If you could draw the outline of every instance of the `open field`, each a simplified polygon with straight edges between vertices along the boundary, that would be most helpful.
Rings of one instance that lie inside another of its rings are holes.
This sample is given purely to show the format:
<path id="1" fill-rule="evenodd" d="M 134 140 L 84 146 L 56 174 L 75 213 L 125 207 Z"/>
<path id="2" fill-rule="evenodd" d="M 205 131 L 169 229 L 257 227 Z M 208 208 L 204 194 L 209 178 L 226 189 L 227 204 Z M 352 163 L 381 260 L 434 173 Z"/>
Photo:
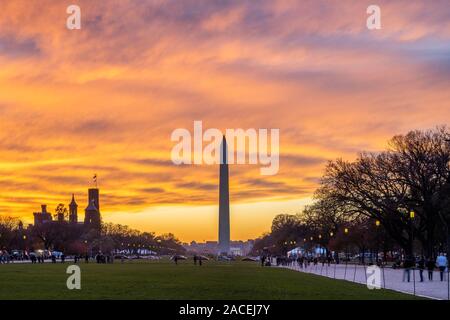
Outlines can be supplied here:
<path id="1" fill-rule="evenodd" d="M 368 290 L 365 286 L 280 268 L 263 268 L 252 262 L 215 262 L 207 261 L 202 267 L 194 266 L 191 261 L 182 261 L 178 266 L 167 260 L 159 261 L 130 261 L 123 264 L 119 262 L 112 264 L 81 264 L 81 290 L 68 290 L 66 286 L 67 275 L 65 270 L 69 264 L 43 264 L 39 265 L 23 264 L 0 265 L 0 299 L 163 299 L 418 299 L 412 296 L 387 290 Z"/>

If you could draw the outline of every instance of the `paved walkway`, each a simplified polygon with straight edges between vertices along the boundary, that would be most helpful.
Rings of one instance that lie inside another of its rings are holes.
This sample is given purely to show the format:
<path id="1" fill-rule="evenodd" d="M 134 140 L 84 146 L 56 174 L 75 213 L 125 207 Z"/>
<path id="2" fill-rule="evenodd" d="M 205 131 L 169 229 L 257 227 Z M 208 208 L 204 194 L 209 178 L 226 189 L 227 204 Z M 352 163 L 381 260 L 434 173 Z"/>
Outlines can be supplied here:
<path id="1" fill-rule="evenodd" d="M 441 299 L 445 300 L 449 299 L 449 290 L 448 273 L 445 274 L 444 281 L 441 283 L 439 272 L 435 271 L 433 275 L 433 281 L 428 281 L 428 276 L 427 271 L 424 271 L 424 282 L 420 282 L 419 270 L 411 271 L 410 282 L 402 282 L 404 269 L 383 268 L 381 274 L 381 287 L 405 293 L 417 295 L 435 299 Z M 337 279 L 345 280 L 366 285 L 366 266 L 350 264 L 349 265 L 341 264 L 337 265 L 331 264 L 331 266 L 319 264 L 315 266 L 311 264 L 308 268 L 300 268 L 296 263 L 290 266 L 279 266 L 297 271 L 319 275 Z"/>
<path id="2" fill-rule="evenodd" d="M 17 264 L 32 264 L 31 261 L 32 260 L 11 260 L 10 262 L 6 263 L 0 263 L 0 265 Z M 75 260 L 72 258 L 68 258 L 70 259 L 65 259 L 65 262 L 72 262 Z M 43 261 L 45 262 L 43 263 L 52 263 L 51 259 L 47 259 Z M 61 263 L 61 261 L 59 258 L 56 263 Z M 84 258 L 82 259 L 79 260 L 83 262 L 84 262 Z M 40 264 L 38 263 L 36 262 L 36 264 Z"/>

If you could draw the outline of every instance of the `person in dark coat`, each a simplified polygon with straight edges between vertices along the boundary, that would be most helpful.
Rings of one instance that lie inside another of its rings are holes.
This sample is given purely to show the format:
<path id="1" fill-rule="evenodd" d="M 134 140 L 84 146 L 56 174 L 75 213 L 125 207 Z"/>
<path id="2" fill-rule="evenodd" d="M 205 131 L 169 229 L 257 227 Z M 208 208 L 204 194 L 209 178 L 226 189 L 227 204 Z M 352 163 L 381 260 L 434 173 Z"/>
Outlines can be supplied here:
<path id="1" fill-rule="evenodd" d="M 420 282 L 423 282 L 424 280 L 423 276 L 423 272 L 425 268 L 425 260 L 423 256 L 421 256 L 417 263 L 417 267 L 419 270 Z"/>
<path id="2" fill-rule="evenodd" d="M 414 266 L 414 258 L 410 256 L 408 256 L 405 260 L 403 264 L 404 270 L 403 277 L 403 281 L 404 283 L 407 278 L 407 282 L 410 282 L 410 272 L 411 270 Z"/>
<path id="3" fill-rule="evenodd" d="M 426 266 L 428 273 L 428 279 L 429 281 L 433 281 L 433 274 L 435 267 L 435 263 L 433 259 L 432 258 L 428 258 L 426 262 Z"/>

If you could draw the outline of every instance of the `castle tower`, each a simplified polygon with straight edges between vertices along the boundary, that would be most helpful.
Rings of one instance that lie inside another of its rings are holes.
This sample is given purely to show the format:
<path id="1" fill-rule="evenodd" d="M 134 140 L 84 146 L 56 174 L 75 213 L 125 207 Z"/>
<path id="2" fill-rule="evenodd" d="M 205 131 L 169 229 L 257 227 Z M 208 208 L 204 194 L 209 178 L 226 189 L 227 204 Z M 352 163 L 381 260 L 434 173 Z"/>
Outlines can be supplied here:
<path id="1" fill-rule="evenodd" d="M 35 212 L 33 213 L 34 219 L 34 225 L 36 226 L 41 224 L 42 222 L 41 213 L 39 212 Z"/>
<path id="2" fill-rule="evenodd" d="M 84 224 L 87 228 L 92 229 L 96 229 L 94 230 L 100 231 L 101 227 L 101 217 L 99 209 L 99 189 L 95 188 L 92 188 L 88 190 L 88 202 L 89 200 L 88 206 L 85 210 L 85 217 Z"/>
<path id="3" fill-rule="evenodd" d="M 72 223 L 77 223 L 78 221 L 77 210 L 78 206 L 74 198 L 74 193 L 72 196 L 72 200 L 70 204 L 69 205 L 69 222 Z"/>
<path id="4" fill-rule="evenodd" d="M 99 196 L 99 189 L 97 188 L 92 188 L 88 189 L 88 200 L 89 205 L 93 200 L 95 205 L 95 206 L 98 210 L 100 213 Z"/>
<path id="5" fill-rule="evenodd" d="M 229 199 L 229 176 L 227 156 L 228 149 L 226 139 L 224 135 L 221 145 L 221 156 L 220 171 L 219 194 L 219 254 L 228 254 L 230 249 L 230 222 Z"/>
<path id="6" fill-rule="evenodd" d="M 39 225 L 45 223 L 49 221 L 52 221 L 52 215 L 48 212 L 47 211 L 47 205 L 43 204 L 41 206 L 41 212 L 37 212 L 33 213 L 34 217 L 34 223 L 35 225 Z"/>

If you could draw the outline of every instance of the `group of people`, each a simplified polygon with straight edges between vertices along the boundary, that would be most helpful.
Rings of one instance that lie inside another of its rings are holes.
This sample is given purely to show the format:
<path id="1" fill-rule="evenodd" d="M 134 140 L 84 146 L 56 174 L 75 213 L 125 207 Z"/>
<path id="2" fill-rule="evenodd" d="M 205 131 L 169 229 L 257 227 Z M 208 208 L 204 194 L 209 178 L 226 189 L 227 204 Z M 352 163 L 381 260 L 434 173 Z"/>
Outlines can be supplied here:
<path id="1" fill-rule="evenodd" d="M 60 263 L 65 263 L 66 257 L 64 253 L 62 253 L 58 256 L 54 254 L 47 256 L 33 252 L 32 252 L 18 260 L 24 260 L 29 261 L 33 264 L 39 264 L 44 263 L 46 259 L 52 260 L 51 263 L 57 263 L 58 259 Z M 114 259 L 113 255 L 100 253 L 93 257 L 97 263 L 101 264 L 102 263 L 113 263 Z M 19 259 L 16 259 L 10 254 L 5 250 L 0 250 L 0 264 L 5 264 Z M 88 254 L 85 255 L 74 255 L 74 263 L 79 263 L 84 257 L 84 262 L 88 264 L 91 258 Z"/>
<path id="2" fill-rule="evenodd" d="M 425 270 L 427 270 L 428 276 L 428 281 L 433 281 L 433 275 L 436 268 L 439 270 L 440 277 L 440 281 L 444 281 L 444 274 L 448 267 L 448 259 L 444 253 L 440 253 L 435 260 L 433 259 L 427 259 L 423 256 L 416 260 L 414 257 L 407 257 L 403 262 L 404 273 L 403 274 L 403 282 L 407 281 L 410 282 L 411 278 L 411 271 L 415 268 L 419 269 L 419 274 L 420 282 L 424 282 L 424 278 L 423 274 Z"/>
<path id="3" fill-rule="evenodd" d="M 29 256 L 30 260 L 32 264 L 36 264 L 36 263 L 40 264 L 45 262 L 45 258 L 43 255 L 39 255 L 34 253 L 31 253 Z M 53 264 L 57 263 L 57 259 L 58 259 L 56 255 L 52 254 L 50 257 L 51 261 Z M 61 254 L 59 257 L 61 263 L 65 263 L 65 260 L 66 258 L 64 254 Z"/>
<path id="4" fill-rule="evenodd" d="M 114 257 L 112 255 L 100 253 L 95 256 L 95 258 L 96 262 L 100 264 L 107 264 L 105 263 L 112 264 L 114 261 Z"/>
<path id="5" fill-rule="evenodd" d="M 193 257 L 194 265 L 197 265 L 202 266 L 203 262 L 202 262 L 205 258 L 201 256 L 195 255 Z M 172 257 L 172 259 L 177 266 L 179 260 L 186 260 L 187 258 L 183 256 L 181 256 L 176 255 Z"/>
<path id="6" fill-rule="evenodd" d="M 202 260 L 204 260 L 200 257 L 196 255 L 195 254 L 193 258 L 194 262 L 194 266 L 195 264 L 196 266 L 198 261 L 199 266 L 202 266 Z"/>
<path id="7" fill-rule="evenodd" d="M 12 260 L 10 255 L 7 250 L 0 250 L 0 264 L 4 264 L 12 262 L 10 261 Z"/>
<path id="8" fill-rule="evenodd" d="M 74 258 L 74 263 L 76 264 L 80 262 L 84 257 L 84 263 L 89 263 L 92 257 L 94 259 L 96 263 L 101 264 L 110 264 L 114 263 L 114 256 L 109 254 L 104 254 L 100 252 L 93 257 L 87 254 L 83 256 L 84 255 L 75 255 Z M 122 256 L 121 260 L 123 263 L 124 258 Z"/>
<path id="9" fill-rule="evenodd" d="M 404 270 L 403 275 L 403 282 L 407 281 L 411 282 L 411 271 L 416 268 L 419 272 L 419 281 L 424 283 L 424 271 L 427 270 L 428 281 L 433 281 L 433 274 L 436 269 L 439 271 L 440 281 L 444 281 L 446 272 L 448 272 L 448 259 L 444 253 L 440 253 L 436 259 L 426 259 L 423 255 L 417 259 L 413 257 L 407 257 L 402 261 L 398 261 L 393 265 L 393 269 L 397 266 L 402 266 Z M 261 266 L 270 266 L 273 258 L 277 266 L 289 266 L 298 265 L 299 268 L 304 269 L 308 268 L 311 264 L 315 266 L 321 263 L 323 267 L 326 263 L 329 267 L 334 260 L 334 263 L 339 264 L 339 261 L 330 255 L 322 256 L 300 256 L 278 256 L 274 257 L 268 256 L 261 256 Z M 381 261 L 377 261 L 377 265 L 381 266 L 382 265 Z"/>
<path id="10" fill-rule="evenodd" d="M 32 264 L 40 263 L 38 264 L 44 263 L 45 258 L 44 257 L 43 255 L 38 255 L 34 253 L 30 253 L 29 257 Z M 53 258 L 55 258 L 55 264 L 56 262 L 56 257 L 52 256 L 52 261 L 53 263 Z"/>
<path id="11" fill-rule="evenodd" d="M 291 256 L 287 257 L 283 256 L 278 256 L 274 257 L 268 256 L 261 256 L 261 266 L 270 266 L 272 263 L 272 259 L 274 259 L 276 266 L 292 266 L 296 264 L 301 268 L 306 268 L 312 264 L 315 266 L 319 264 L 319 263 L 331 265 L 333 259 L 330 255 L 326 256 Z"/>

